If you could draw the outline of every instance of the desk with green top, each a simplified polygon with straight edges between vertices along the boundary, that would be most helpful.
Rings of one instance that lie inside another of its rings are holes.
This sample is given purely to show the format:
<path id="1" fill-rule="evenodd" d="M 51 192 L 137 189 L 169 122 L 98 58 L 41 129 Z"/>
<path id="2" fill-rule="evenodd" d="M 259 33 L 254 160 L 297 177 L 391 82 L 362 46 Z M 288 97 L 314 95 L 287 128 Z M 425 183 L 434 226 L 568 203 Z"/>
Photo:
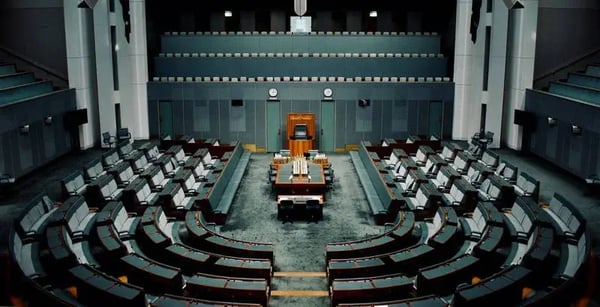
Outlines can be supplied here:
<path id="1" fill-rule="evenodd" d="M 275 187 L 277 190 L 277 194 L 313 195 L 319 195 L 324 194 L 326 187 L 325 177 L 322 165 L 307 160 L 308 171 L 308 175 L 304 174 L 300 175 L 293 175 L 293 163 L 278 164 L 278 169 L 275 182 Z"/>

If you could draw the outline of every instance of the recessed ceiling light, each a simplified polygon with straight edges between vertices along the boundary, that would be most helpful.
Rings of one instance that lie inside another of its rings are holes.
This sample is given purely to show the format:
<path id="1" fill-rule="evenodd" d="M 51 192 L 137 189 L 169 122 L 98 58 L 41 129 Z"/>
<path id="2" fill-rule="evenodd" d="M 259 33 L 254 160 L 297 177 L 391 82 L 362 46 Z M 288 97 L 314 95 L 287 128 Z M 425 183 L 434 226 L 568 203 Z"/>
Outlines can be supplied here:
<path id="1" fill-rule="evenodd" d="M 377 11 L 374 10 L 369 12 L 369 17 L 377 17 L 378 15 Z"/>

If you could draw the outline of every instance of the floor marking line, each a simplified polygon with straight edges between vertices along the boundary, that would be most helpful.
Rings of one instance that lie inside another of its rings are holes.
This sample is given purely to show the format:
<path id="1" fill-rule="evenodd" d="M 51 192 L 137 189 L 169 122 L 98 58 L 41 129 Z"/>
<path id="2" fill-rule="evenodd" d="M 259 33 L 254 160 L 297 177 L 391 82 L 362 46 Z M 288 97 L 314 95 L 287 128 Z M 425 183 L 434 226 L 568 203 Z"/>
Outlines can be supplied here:
<path id="1" fill-rule="evenodd" d="M 326 272 L 274 272 L 272 277 L 327 277 Z"/>
<path id="2" fill-rule="evenodd" d="M 327 291 L 311 290 L 272 290 L 271 292 L 271 296 L 329 296 L 329 292 Z"/>

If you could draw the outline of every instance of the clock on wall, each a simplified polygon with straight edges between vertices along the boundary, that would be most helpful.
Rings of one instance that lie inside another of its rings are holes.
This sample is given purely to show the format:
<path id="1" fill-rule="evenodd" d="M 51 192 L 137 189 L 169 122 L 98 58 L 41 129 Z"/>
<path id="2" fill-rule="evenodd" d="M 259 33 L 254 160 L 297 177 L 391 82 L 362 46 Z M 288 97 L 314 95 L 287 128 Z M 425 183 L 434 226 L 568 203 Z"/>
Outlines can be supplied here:
<path id="1" fill-rule="evenodd" d="M 276 97 L 278 93 L 277 89 L 275 88 L 270 88 L 268 92 L 269 96 L 272 97 Z"/>
<path id="2" fill-rule="evenodd" d="M 326 97 L 331 97 L 333 92 L 331 88 L 325 88 L 323 91 L 323 95 Z"/>

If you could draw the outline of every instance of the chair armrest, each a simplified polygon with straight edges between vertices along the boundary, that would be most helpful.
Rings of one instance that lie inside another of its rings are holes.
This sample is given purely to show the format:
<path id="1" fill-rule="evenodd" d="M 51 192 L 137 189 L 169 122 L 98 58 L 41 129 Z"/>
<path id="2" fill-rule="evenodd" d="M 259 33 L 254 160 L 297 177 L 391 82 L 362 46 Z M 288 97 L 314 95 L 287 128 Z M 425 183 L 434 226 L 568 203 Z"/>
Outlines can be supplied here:
<path id="1" fill-rule="evenodd" d="M 511 208 L 502 208 L 501 211 L 505 213 L 511 213 Z"/>
<path id="2" fill-rule="evenodd" d="M 433 218 L 424 218 L 423 221 L 426 222 L 433 222 Z"/>

